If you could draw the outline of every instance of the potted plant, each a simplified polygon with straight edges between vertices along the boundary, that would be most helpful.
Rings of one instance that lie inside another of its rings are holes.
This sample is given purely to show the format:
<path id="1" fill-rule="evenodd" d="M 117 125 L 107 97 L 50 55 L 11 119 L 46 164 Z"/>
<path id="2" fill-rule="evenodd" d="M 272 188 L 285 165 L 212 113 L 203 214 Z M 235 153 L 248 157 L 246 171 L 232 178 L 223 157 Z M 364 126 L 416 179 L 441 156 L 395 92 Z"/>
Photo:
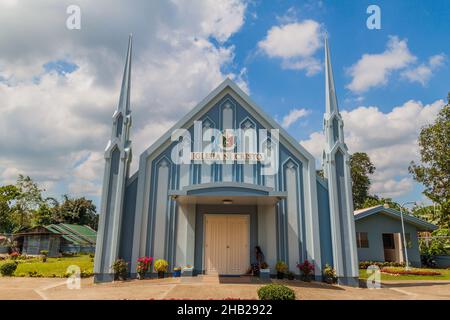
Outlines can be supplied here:
<path id="1" fill-rule="evenodd" d="M 42 262 L 46 262 L 47 260 L 48 255 L 49 251 L 47 250 L 41 250 L 40 253 L 42 256 Z"/>
<path id="2" fill-rule="evenodd" d="M 270 279 L 270 270 L 269 266 L 266 262 L 262 262 L 260 266 L 260 270 L 259 275 L 260 279 L 262 279 L 266 280 Z"/>
<path id="3" fill-rule="evenodd" d="M 168 271 L 168 266 L 169 266 L 167 261 L 163 259 L 159 259 L 155 261 L 154 268 L 155 270 L 158 274 L 158 278 L 164 278 L 164 274 Z"/>
<path id="4" fill-rule="evenodd" d="M 181 275 L 181 267 L 178 266 L 174 268 L 173 271 L 173 277 L 180 277 Z"/>
<path id="5" fill-rule="evenodd" d="M 335 270 L 330 265 L 326 264 L 323 273 L 325 283 L 332 284 L 337 282 L 337 278 Z"/>
<path id="6" fill-rule="evenodd" d="M 260 267 L 259 266 L 257 263 L 255 263 L 251 265 L 251 271 L 254 276 L 259 276 L 260 271 Z"/>
<path id="7" fill-rule="evenodd" d="M 286 273 L 288 280 L 294 280 L 295 278 L 295 276 L 293 272 L 289 271 Z"/>
<path id="8" fill-rule="evenodd" d="M 151 257 L 141 257 L 137 259 L 137 264 L 136 268 L 138 279 L 142 280 L 143 279 L 145 278 L 145 274 L 150 270 L 151 262 L 152 264 L 153 258 Z"/>
<path id="9" fill-rule="evenodd" d="M 114 274 L 114 280 L 126 280 L 128 273 L 128 264 L 125 260 L 121 259 L 118 259 L 113 263 L 112 267 Z"/>
<path id="10" fill-rule="evenodd" d="M 283 261 L 278 261 L 276 264 L 275 268 L 277 272 L 277 277 L 278 279 L 282 279 L 284 278 L 284 274 L 288 271 L 288 267 L 286 263 Z"/>
<path id="11" fill-rule="evenodd" d="M 184 276 L 192 276 L 193 274 L 193 266 L 189 264 L 187 265 L 186 266 L 182 268 L 182 271 L 181 275 Z"/>
<path id="12" fill-rule="evenodd" d="M 307 260 L 306 260 L 302 263 L 297 264 L 297 266 L 299 269 L 301 273 L 302 280 L 307 282 L 311 281 L 311 277 L 314 270 L 314 265 Z"/>

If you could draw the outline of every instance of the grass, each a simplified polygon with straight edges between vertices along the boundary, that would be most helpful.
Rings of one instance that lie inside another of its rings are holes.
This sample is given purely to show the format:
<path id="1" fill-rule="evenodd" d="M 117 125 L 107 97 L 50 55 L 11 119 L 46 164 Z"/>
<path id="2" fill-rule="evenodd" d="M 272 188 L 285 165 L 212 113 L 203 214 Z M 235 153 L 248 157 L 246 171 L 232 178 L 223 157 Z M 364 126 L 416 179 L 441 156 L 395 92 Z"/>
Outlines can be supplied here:
<path id="1" fill-rule="evenodd" d="M 414 270 L 430 271 L 437 272 L 441 273 L 441 275 L 395 275 L 391 274 L 381 273 L 381 281 L 398 280 L 450 280 L 450 269 L 436 269 L 414 268 Z M 369 277 L 365 269 L 359 269 L 359 279 L 365 280 Z M 389 268 L 392 269 L 394 268 Z"/>
<path id="2" fill-rule="evenodd" d="M 69 266 L 74 265 L 79 267 L 82 273 L 89 274 L 93 274 L 93 259 L 88 255 L 78 255 L 80 256 L 56 258 L 47 258 L 47 262 L 43 263 L 41 258 L 35 258 L 24 260 L 17 260 L 19 263 L 13 276 L 30 276 L 53 277 L 64 277 Z M 0 265 L 1 265 L 12 260 L 0 260 Z"/>

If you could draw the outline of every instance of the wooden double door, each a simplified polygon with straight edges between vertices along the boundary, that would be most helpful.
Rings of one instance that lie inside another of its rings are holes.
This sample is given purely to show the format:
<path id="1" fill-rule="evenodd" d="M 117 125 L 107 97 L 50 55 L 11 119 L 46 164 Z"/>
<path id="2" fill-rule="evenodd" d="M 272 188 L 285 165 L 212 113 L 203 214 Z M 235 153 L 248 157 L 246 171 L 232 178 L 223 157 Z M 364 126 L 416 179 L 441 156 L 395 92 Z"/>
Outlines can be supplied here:
<path id="1" fill-rule="evenodd" d="M 235 275 L 245 274 L 250 265 L 250 251 L 249 244 L 250 232 L 249 215 L 233 214 L 228 215 L 224 214 L 213 215 L 207 214 L 205 217 L 205 240 L 204 249 L 205 255 L 204 262 L 206 274 Z"/>

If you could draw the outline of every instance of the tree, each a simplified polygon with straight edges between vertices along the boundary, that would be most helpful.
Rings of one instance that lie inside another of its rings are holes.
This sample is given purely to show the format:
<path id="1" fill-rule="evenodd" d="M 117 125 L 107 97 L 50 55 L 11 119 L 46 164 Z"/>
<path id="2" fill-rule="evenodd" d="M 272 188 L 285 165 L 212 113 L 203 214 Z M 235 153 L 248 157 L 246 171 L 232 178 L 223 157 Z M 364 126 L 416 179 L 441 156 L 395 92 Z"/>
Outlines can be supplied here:
<path id="1" fill-rule="evenodd" d="M 92 200 L 89 200 L 83 197 L 79 198 L 71 198 L 67 195 L 64 195 L 64 200 L 62 204 L 58 208 L 56 215 L 56 220 L 61 223 L 69 223 L 74 224 L 87 225 L 96 230 L 98 225 L 98 216 L 96 213 L 96 206 L 92 202 Z"/>
<path id="2" fill-rule="evenodd" d="M 415 180 L 423 184 L 425 188 L 423 192 L 429 199 L 440 206 L 439 226 L 443 228 L 450 228 L 450 92 L 448 98 L 448 103 L 440 111 L 434 123 L 421 129 L 418 140 L 420 152 L 421 163 L 410 162 L 409 170 Z"/>
<path id="3" fill-rule="evenodd" d="M 12 211 L 13 204 L 17 197 L 18 197 L 19 193 L 18 189 L 13 185 L 0 186 L 0 233 L 12 233 L 16 227 L 13 217 L 13 209 Z"/>
<path id="4" fill-rule="evenodd" d="M 22 228 L 31 226 L 31 221 L 35 210 L 42 204 L 43 200 L 41 194 L 44 190 L 39 188 L 37 184 L 28 176 L 24 176 L 20 174 L 17 181 L 16 186 L 19 192 L 16 203 L 15 210 L 15 214 L 19 216 L 19 228 L 23 229 Z"/>
<path id="5" fill-rule="evenodd" d="M 369 195 L 365 200 L 360 209 L 372 207 L 380 205 L 384 205 L 387 204 L 390 208 L 395 209 L 399 211 L 401 210 L 401 205 L 396 202 L 395 202 L 390 198 L 383 198 L 376 195 Z M 404 211 L 410 211 L 406 208 L 404 208 Z"/>
<path id="6" fill-rule="evenodd" d="M 358 209 L 362 208 L 365 201 L 369 195 L 369 189 L 371 184 L 369 176 L 374 173 L 376 168 L 370 160 L 369 156 L 365 153 L 361 152 L 356 152 L 350 156 L 351 175 L 352 181 L 352 189 L 354 208 Z"/>
<path id="7" fill-rule="evenodd" d="M 414 206 L 412 213 L 413 215 L 418 217 L 433 224 L 438 225 L 440 224 L 440 219 L 442 215 L 439 205 L 435 205 L 427 206 L 420 205 L 415 207 Z"/>
<path id="8" fill-rule="evenodd" d="M 50 197 L 45 199 L 45 200 L 39 207 L 35 212 L 32 219 L 32 226 L 43 226 L 51 224 L 58 223 L 57 215 L 59 208 L 59 202 L 55 199 Z"/>

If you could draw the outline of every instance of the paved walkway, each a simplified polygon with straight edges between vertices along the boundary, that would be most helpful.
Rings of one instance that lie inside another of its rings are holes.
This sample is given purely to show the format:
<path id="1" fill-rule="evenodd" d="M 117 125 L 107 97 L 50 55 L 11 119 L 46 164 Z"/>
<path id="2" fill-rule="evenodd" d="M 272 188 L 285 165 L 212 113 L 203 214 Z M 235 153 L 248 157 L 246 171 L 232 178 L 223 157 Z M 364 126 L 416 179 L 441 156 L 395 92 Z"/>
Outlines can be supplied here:
<path id="1" fill-rule="evenodd" d="M 0 300 L 11 299 L 223 299 L 228 298 L 257 299 L 257 290 L 262 284 L 256 279 L 195 277 L 191 278 L 176 278 L 141 280 L 132 280 L 121 282 L 94 284 L 92 278 L 81 280 L 81 289 L 69 289 L 66 284 L 66 279 L 44 278 L 14 278 L 0 277 Z M 314 282 L 308 283 L 295 280 L 273 280 L 274 283 L 283 283 L 294 289 L 299 299 L 321 299 L 332 300 L 336 299 L 355 300 L 390 299 L 450 299 L 450 281 L 392 281 L 383 283 L 382 289 L 368 289 L 347 287 Z"/>

